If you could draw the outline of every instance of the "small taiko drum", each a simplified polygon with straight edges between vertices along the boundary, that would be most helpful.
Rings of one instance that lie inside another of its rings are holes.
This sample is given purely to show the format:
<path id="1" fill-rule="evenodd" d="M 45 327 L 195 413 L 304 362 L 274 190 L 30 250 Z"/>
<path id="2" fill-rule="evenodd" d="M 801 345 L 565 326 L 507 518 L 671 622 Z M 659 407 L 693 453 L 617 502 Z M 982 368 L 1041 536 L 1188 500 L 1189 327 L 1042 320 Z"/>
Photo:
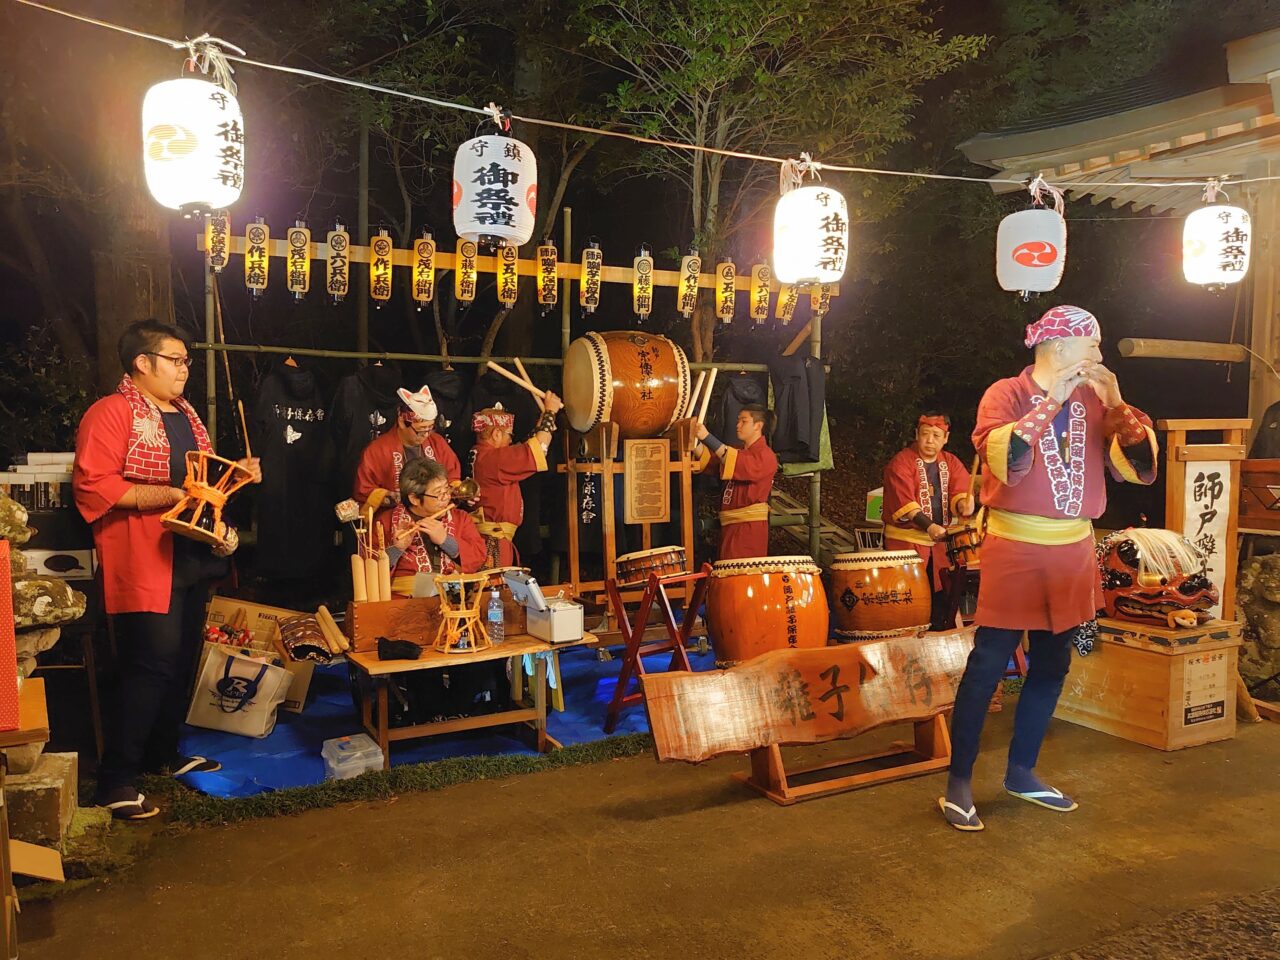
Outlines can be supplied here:
<path id="1" fill-rule="evenodd" d="M 858 639 L 869 639 L 896 636 L 927 628 L 931 621 L 931 591 L 925 562 L 913 551 L 870 551 L 837 555 L 832 562 L 832 606 L 838 634 Z"/>
<path id="2" fill-rule="evenodd" d="M 809 556 L 779 556 L 718 561 L 713 566 L 706 602 L 707 625 L 715 651 L 717 665 L 728 666 L 776 649 L 822 647 L 828 644 L 828 609 L 820 569 Z"/>
<path id="3" fill-rule="evenodd" d="M 980 565 L 980 549 L 983 538 L 983 532 L 980 526 L 970 523 L 952 525 L 947 532 L 946 552 L 952 568 L 978 569 Z"/>
<path id="4" fill-rule="evenodd" d="M 484 585 L 484 590 L 501 589 L 506 589 L 504 574 L 511 572 L 522 572 L 526 574 L 530 573 L 530 568 L 515 566 L 490 568 L 480 571 L 488 577 Z"/>
<path id="5" fill-rule="evenodd" d="M 583 434 L 603 422 L 616 423 L 621 439 L 652 437 L 665 432 L 682 413 L 690 394 L 690 375 L 686 355 L 678 345 L 661 336 L 631 331 L 613 331 L 602 333 L 588 333 L 570 344 L 564 358 L 563 381 L 566 416 L 573 429 Z"/>
<path id="6" fill-rule="evenodd" d="M 619 584 L 632 584 L 646 582 L 652 572 L 660 577 L 681 574 L 687 571 L 685 549 L 681 546 L 666 546 L 630 553 L 617 557 L 616 562 L 616 579 Z"/>
<path id="7" fill-rule="evenodd" d="M 230 496 L 252 481 L 252 473 L 240 464 L 197 449 L 186 453 L 186 475 L 183 486 L 185 497 L 161 516 L 161 525 L 176 534 L 215 546 L 223 544 L 227 534 L 227 526 L 222 517 L 223 508 Z"/>

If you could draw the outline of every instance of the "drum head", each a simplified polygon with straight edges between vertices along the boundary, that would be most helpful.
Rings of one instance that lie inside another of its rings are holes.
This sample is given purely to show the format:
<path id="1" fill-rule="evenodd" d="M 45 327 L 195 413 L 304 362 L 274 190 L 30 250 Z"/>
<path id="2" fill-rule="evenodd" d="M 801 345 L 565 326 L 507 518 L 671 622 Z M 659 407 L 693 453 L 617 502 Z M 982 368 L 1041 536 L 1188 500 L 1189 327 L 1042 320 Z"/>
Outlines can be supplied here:
<path id="1" fill-rule="evenodd" d="M 565 412 L 570 425 L 576 432 L 587 432 L 608 416 L 612 390 L 608 368 L 608 354 L 599 335 L 589 334 L 572 342 L 564 357 L 563 380 Z"/>
<path id="2" fill-rule="evenodd" d="M 621 555 L 616 558 L 616 563 L 622 563 L 637 560 L 642 558 L 665 554 L 676 551 L 683 555 L 684 549 L 682 546 L 664 546 L 641 551 L 632 552 L 627 554 Z"/>

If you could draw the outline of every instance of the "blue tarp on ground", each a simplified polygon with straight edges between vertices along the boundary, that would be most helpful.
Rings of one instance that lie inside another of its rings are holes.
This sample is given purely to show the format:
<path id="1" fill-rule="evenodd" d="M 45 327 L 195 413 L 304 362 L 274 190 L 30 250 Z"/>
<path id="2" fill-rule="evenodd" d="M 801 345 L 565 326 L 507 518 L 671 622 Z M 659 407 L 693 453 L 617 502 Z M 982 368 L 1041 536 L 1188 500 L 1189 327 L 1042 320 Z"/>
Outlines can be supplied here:
<path id="1" fill-rule="evenodd" d="M 278 723 L 270 736 L 259 739 L 186 726 L 182 738 L 182 753 L 218 759 L 224 768 L 216 774 L 195 774 L 182 778 L 189 785 L 213 796 L 242 797 L 278 789 L 315 784 L 324 780 L 325 769 L 321 751 L 323 741 L 362 732 L 351 695 L 345 662 L 316 668 L 303 714 L 280 711 Z M 565 746 L 602 739 L 606 708 L 614 692 L 622 662 L 620 658 L 601 662 L 593 649 L 569 648 L 559 651 L 566 711 L 549 711 L 548 733 Z M 514 726 L 392 743 L 391 764 L 419 763 L 456 756 L 535 752 L 523 742 Z M 648 731 L 644 707 L 638 704 L 623 710 L 615 735 Z M 670 662 L 670 654 L 644 658 L 647 671 L 663 672 Z M 689 655 L 694 670 L 714 670 L 714 654 Z"/>

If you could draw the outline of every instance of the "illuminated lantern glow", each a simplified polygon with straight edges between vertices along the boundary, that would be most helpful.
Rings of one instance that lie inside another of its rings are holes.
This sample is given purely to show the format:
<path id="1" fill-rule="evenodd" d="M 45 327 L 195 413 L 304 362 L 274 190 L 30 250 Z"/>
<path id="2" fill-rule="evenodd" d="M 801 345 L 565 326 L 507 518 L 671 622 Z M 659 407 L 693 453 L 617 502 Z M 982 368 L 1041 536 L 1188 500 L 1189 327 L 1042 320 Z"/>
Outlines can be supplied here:
<path id="1" fill-rule="evenodd" d="M 736 266 L 730 261 L 723 261 L 717 264 L 716 273 L 717 282 L 715 294 L 715 304 L 716 314 L 722 322 L 728 323 L 732 320 L 736 302 Z"/>
<path id="2" fill-rule="evenodd" d="M 475 241 L 461 238 L 457 241 L 455 267 L 455 295 L 458 302 L 469 303 L 475 300 L 477 285 L 477 246 Z"/>
<path id="3" fill-rule="evenodd" d="M 677 299 L 679 310 L 685 318 L 691 317 L 696 306 L 702 260 L 695 249 L 689 255 L 684 257 L 681 262 Z"/>
<path id="4" fill-rule="evenodd" d="M 329 232 L 326 240 L 328 249 L 326 260 L 326 291 L 336 302 L 340 302 L 348 294 L 350 281 L 349 258 L 350 236 L 339 222 L 333 231 Z"/>
<path id="5" fill-rule="evenodd" d="M 601 275 L 603 264 L 603 255 L 598 243 L 592 242 L 583 250 L 580 277 L 580 305 L 587 314 L 594 313 L 600 303 L 601 285 Z"/>
<path id="6" fill-rule="evenodd" d="M 1006 216 L 998 226 L 996 248 L 996 271 L 999 284 L 1003 290 L 1027 294 L 1051 291 L 1059 285 L 1064 271 L 1067 249 L 1067 229 L 1065 219 L 1053 209 L 1026 209 Z"/>
<path id="7" fill-rule="evenodd" d="M 212 215 L 206 220 L 205 247 L 208 258 L 209 265 L 216 273 L 220 273 L 228 263 L 231 222 L 229 215 L 223 211 L 217 214 Z"/>
<path id="8" fill-rule="evenodd" d="M 517 300 L 518 292 L 518 249 L 511 245 L 503 245 L 498 249 L 497 284 L 499 302 L 508 307 L 513 306 Z"/>
<path id="9" fill-rule="evenodd" d="M 436 251 L 436 245 L 429 233 L 414 243 L 414 257 L 412 279 L 412 294 L 414 299 L 420 306 L 429 302 L 434 298 L 435 282 L 435 266 L 434 259 Z"/>
<path id="10" fill-rule="evenodd" d="M 1187 282 L 1213 287 L 1218 287 L 1236 283 L 1243 279 L 1248 271 L 1251 251 L 1252 224 L 1249 213 L 1240 207 L 1218 204 L 1197 209 L 1186 217 L 1183 234 L 1183 270 Z"/>
<path id="11" fill-rule="evenodd" d="M 370 240 L 370 261 L 369 278 L 371 299 L 381 302 L 389 301 L 391 295 L 393 260 L 393 244 L 386 230 L 382 229 Z"/>
<path id="12" fill-rule="evenodd" d="M 642 247 L 640 254 L 633 260 L 633 310 L 642 322 L 651 315 L 653 306 L 653 260 L 647 247 Z"/>
<path id="13" fill-rule="evenodd" d="M 297 221 L 295 227 L 288 230 L 286 236 L 287 250 L 286 281 L 287 289 L 294 293 L 297 300 L 301 300 L 309 290 L 311 266 L 310 249 L 311 233 L 302 222 Z"/>
<path id="14" fill-rule="evenodd" d="M 793 317 L 799 301 L 799 286 L 792 284 L 781 284 L 778 296 L 775 316 L 782 321 L 784 325 L 789 323 Z"/>
<path id="15" fill-rule="evenodd" d="M 270 232 L 269 228 L 260 217 L 246 227 L 244 265 L 246 286 L 257 296 L 266 289 L 269 275 L 269 254 Z"/>
<path id="16" fill-rule="evenodd" d="M 752 267 L 751 284 L 750 317 L 757 323 L 761 323 L 768 319 L 770 292 L 772 277 L 772 268 L 767 264 L 758 264 Z"/>
<path id="17" fill-rule="evenodd" d="M 474 138 L 461 145 L 455 156 L 453 179 L 453 215 L 455 230 L 460 238 L 478 243 L 484 240 L 518 246 L 528 242 L 532 235 L 537 207 L 537 165 L 534 151 L 526 144 L 507 136 L 489 135 Z"/>
<path id="18" fill-rule="evenodd" d="M 538 304 L 548 307 L 555 305 L 558 298 L 557 278 L 558 272 L 558 252 L 554 244 L 546 243 L 537 247 L 538 281 L 537 285 L 538 293 Z"/>
<path id="19" fill-rule="evenodd" d="M 848 214 L 845 198 L 837 191 L 825 185 L 798 187 L 782 195 L 775 210 L 773 272 L 780 283 L 795 284 L 836 283 L 843 275 L 847 266 L 849 237 Z"/>
<path id="20" fill-rule="evenodd" d="M 185 78 L 161 82 L 151 87 L 143 99 L 142 116 L 144 170 L 148 188 L 158 203 L 187 217 L 200 216 L 231 206 L 241 195 L 244 180 L 245 160 L 244 117 L 233 91 L 205 79 Z"/>

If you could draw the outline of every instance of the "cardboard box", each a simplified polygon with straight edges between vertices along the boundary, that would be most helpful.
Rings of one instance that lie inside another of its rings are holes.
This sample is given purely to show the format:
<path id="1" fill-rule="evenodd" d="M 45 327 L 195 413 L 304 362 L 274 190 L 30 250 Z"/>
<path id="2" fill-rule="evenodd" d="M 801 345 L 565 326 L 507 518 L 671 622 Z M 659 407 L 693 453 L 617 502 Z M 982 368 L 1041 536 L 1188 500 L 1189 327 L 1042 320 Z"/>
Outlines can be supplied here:
<path id="1" fill-rule="evenodd" d="M 869 521 L 878 522 L 882 522 L 883 504 L 883 486 L 868 492 L 866 496 L 866 519 Z"/>
<path id="2" fill-rule="evenodd" d="M 230 621 L 237 611 L 243 609 L 249 618 L 247 626 L 252 638 L 248 651 L 253 656 L 271 656 L 289 671 L 294 678 L 281 708 L 297 713 L 303 712 L 315 666 L 313 661 L 292 661 L 282 645 L 277 622 L 283 618 L 302 615 L 301 611 L 289 610 L 226 597 L 214 596 L 207 609 L 206 625 L 220 626 Z M 201 656 L 202 667 L 207 650 Z"/>
<path id="3" fill-rule="evenodd" d="M 1087 657 L 1075 657 L 1054 716 L 1096 730 L 1169 752 L 1235 737 L 1238 652 L 1241 643 L 1239 623 L 1218 620 L 1197 628 L 1170 630 L 1100 617 L 1099 636 L 1093 651 Z"/>

